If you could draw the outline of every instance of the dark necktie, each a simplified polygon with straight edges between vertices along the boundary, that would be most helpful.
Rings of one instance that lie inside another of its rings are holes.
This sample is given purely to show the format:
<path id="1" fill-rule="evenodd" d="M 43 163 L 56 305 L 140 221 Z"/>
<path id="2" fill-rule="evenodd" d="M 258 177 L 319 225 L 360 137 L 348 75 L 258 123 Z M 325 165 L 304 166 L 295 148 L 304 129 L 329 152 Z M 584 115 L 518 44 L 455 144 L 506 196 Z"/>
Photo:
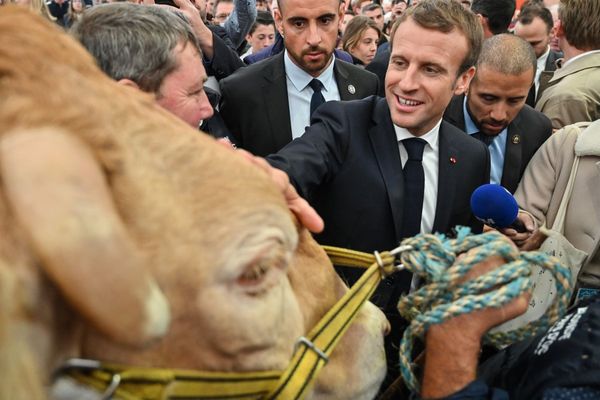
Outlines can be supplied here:
<path id="1" fill-rule="evenodd" d="M 471 135 L 471 136 L 481 141 L 488 146 L 492 143 L 495 138 L 495 136 L 493 136 L 487 135 L 481 132 L 478 132 Z"/>
<path id="2" fill-rule="evenodd" d="M 424 172 L 422 163 L 422 159 L 424 148 L 427 142 L 419 138 L 404 139 L 402 143 L 407 151 L 408 157 L 403 169 L 404 181 L 404 191 L 405 195 L 403 201 L 404 205 L 403 216 L 403 228 L 402 237 L 404 238 L 413 236 L 420 233 L 422 212 L 424 193 Z"/>
<path id="3" fill-rule="evenodd" d="M 321 104 L 325 103 L 325 100 L 321 92 L 323 88 L 323 84 L 317 79 L 312 79 L 308 85 L 314 90 L 313 94 L 311 98 L 310 107 L 310 116 L 312 116 L 314 112 Z"/>

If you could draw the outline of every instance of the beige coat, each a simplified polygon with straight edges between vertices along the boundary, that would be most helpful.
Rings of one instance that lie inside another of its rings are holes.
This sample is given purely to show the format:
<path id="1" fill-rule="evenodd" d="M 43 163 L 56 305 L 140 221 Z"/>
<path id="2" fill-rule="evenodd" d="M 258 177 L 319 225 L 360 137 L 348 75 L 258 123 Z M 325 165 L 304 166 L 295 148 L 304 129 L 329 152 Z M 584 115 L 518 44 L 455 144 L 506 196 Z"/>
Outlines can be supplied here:
<path id="1" fill-rule="evenodd" d="M 586 121 L 590 122 L 600 119 L 600 53 L 592 53 L 579 58 L 557 70 L 553 74 L 536 104 L 536 110 L 543 112 L 551 120 L 554 130 L 574 123 Z M 543 72 L 541 80 L 546 80 L 546 76 L 551 72 Z"/>
<path id="2" fill-rule="evenodd" d="M 515 195 L 520 208 L 529 212 L 535 217 L 538 223 L 551 227 L 556 217 L 562 197 L 568 181 L 575 154 L 581 157 L 570 201 L 568 205 L 565 220 L 564 235 L 575 247 L 590 254 L 579 275 L 578 282 L 581 286 L 600 287 L 600 257 L 597 253 L 600 239 L 600 120 L 597 120 L 585 130 L 581 130 L 575 126 L 568 126 L 555 134 L 539 149 L 530 162 Z"/>

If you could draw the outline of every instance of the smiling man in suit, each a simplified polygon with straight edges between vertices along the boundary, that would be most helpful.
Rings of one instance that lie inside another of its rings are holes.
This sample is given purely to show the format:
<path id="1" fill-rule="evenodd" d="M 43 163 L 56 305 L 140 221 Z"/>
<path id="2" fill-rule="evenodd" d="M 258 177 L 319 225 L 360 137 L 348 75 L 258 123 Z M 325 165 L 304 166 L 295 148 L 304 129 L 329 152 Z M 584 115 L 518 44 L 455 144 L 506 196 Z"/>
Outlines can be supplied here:
<path id="1" fill-rule="evenodd" d="M 470 212 L 470 195 L 477 187 L 489 181 L 489 155 L 484 144 L 470 137 L 442 119 L 443 113 L 453 95 L 463 93 L 474 73 L 474 64 L 480 51 L 483 33 L 477 18 L 458 3 L 444 0 L 423 0 L 417 6 L 409 8 L 397 21 L 390 40 L 391 58 L 386 77 L 386 98 L 371 96 L 363 100 L 326 103 L 316 111 L 304 135 L 267 159 L 274 166 L 287 172 L 292 183 L 325 220 L 325 230 L 315 238 L 322 244 L 345 247 L 368 252 L 392 249 L 404 238 L 420 233 L 449 232 L 456 225 L 469 225 L 477 232 L 483 228 Z M 396 306 L 399 297 L 408 290 L 411 282 L 410 275 L 400 273 L 386 279 L 379 287 L 372 300 L 383 309 L 393 329 L 386 339 L 388 366 L 392 377 L 397 371 L 397 347 L 403 327 Z M 361 275 L 355 270 L 337 270 L 351 284 Z"/>
<path id="2" fill-rule="evenodd" d="M 325 101 L 361 99 L 377 92 L 377 76 L 352 65 L 334 58 L 333 53 L 336 46 L 338 32 L 344 11 L 339 0 L 279 0 L 279 7 L 275 12 L 275 19 L 278 29 L 284 38 L 285 51 L 268 59 L 240 70 L 221 82 L 222 103 L 221 112 L 226 124 L 235 137 L 241 147 L 257 155 L 263 156 L 276 152 L 293 139 L 301 136 L 308 125 L 312 111 Z"/>
<path id="3" fill-rule="evenodd" d="M 485 40 L 477 65 L 477 71 L 469 87 L 467 96 L 461 95 L 453 98 L 444 115 L 444 119 L 469 134 L 487 144 L 490 152 L 491 160 L 491 183 L 501 184 L 513 194 L 516 189 L 523 173 L 532 156 L 552 132 L 551 122 L 548 118 L 525 103 L 534 78 L 537 61 L 533 50 L 529 43 L 518 37 L 508 34 L 500 34 Z"/>

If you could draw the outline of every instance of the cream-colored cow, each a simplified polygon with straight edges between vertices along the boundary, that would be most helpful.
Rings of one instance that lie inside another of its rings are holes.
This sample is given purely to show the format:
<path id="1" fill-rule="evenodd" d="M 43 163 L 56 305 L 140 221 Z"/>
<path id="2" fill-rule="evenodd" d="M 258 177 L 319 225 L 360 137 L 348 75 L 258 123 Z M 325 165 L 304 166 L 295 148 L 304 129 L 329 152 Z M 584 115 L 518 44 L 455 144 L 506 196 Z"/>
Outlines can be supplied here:
<path id="1" fill-rule="evenodd" d="M 25 11 L 8 6 L 0 8 L 0 366 L 0 398 L 14 400 L 44 398 L 51 371 L 69 357 L 76 356 L 130 365 L 192 369 L 207 371 L 249 371 L 285 369 L 297 338 L 307 332 L 347 289 L 334 272 L 329 261 L 305 229 L 298 228 L 279 191 L 266 175 L 210 138 L 191 129 L 155 105 L 152 98 L 116 84 L 102 74 L 82 48 L 56 28 Z M 314 386 L 312 397 L 332 399 L 373 398 L 386 371 L 382 341 L 386 323 L 380 312 L 368 303 L 345 336 Z"/>

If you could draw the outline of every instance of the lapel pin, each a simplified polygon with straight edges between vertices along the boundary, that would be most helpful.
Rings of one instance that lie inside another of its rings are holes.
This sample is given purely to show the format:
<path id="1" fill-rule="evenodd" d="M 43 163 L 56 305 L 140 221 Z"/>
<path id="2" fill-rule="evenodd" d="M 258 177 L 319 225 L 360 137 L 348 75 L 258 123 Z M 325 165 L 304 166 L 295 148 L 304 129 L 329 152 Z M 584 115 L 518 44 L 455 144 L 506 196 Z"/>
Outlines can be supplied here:
<path id="1" fill-rule="evenodd" d="M 457 162 L 456 158 L 454 157 L 450 157 L 450 160 L 449 160 L 451 164 L 456 164 Z"/>
<path id="2" fill-rule="evenodd" d="M 520 136 L 518 135 L 513 135 L 512 138 L 512 143 L 515 144 L 519 144 L 520 142 Z"/>
<path id="3" fill-rule="evenodd" d="M 349 93 L 351 94 L 355 94 L 356 93 L 356 89 L 351 83 L 347 88 Z"/>

